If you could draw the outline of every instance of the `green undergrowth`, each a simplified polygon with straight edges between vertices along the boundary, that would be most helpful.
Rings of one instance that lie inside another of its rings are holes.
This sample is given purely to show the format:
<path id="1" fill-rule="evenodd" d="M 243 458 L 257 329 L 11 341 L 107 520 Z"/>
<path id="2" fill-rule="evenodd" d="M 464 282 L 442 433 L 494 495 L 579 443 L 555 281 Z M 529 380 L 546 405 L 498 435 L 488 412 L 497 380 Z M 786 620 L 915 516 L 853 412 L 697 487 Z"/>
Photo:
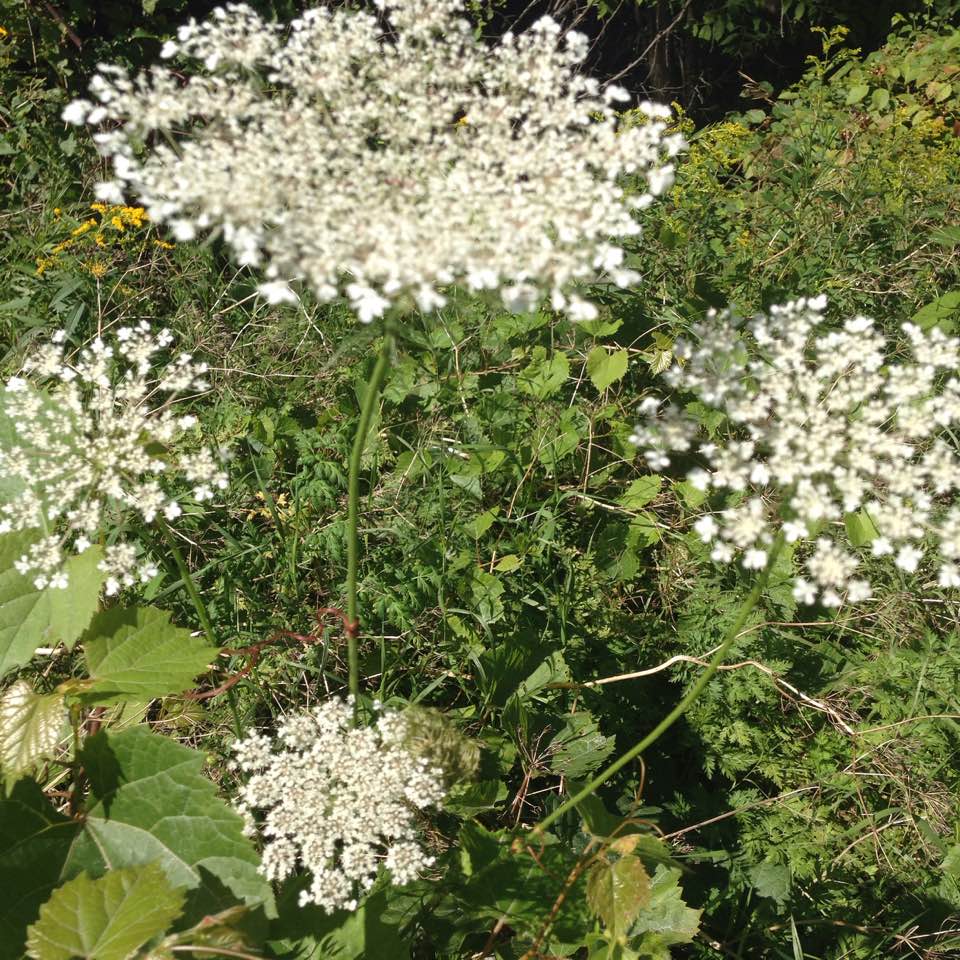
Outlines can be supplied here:
<path id="1" fill-rule="evenodd" d="M 18 817 L 46 817 L 69 842 L 42 848 L 86 873 L 162 891 L 165 881 L 125 862 L 108 872 L 87 838 L 147 773 L 144 719 L 163 740 L 184 784 L 202 796 L 203 816 L 222 817 L 237 863 L 202 872 L 192 847 L 181 854 L 200 877 L 173 927 L 197 937 L 205 915 L 256 903 L 243 924 L 223 921 L 231 949 L 253 949 L 256 956 L 321 960 L 322 957 L 824 958 L 957 955 L 960 903 L 959 633 L 955 603 L 932 583 L 920 595 L 889 576 L 864 609 L 829 612 L 796 606 L 786 581 L 792 569 L 789 552 L 721 671 L 686 718 L 579 810 L 562 818 L 546 842 L 524 845 L 524 830 L 642 737 L 679 699 L 733 619 L 751 583 L 741 570 L 716 569 L 690 528 L 703 496 L 678 477 L 652 476 L 630 442 L 637 402 L 671 361 L 674 340 L 704 309 L 733 302 L 747 313 L 788 297 L 826 292 L 834 317 L 874 315 L 892 335 L 904 320 L 951 331 L 960 315 L 960 32 L 945 26 L 902 23 L 882 50 L 865 57 L 827 35 L 802 82 L 779 94 L 758 84 L 747 91 L 752 107 L 698 131 L 681 116 L 690 151 L 678 163 L 677 182 L 630 255 L 644 279 L 629 293 L 602 291 L 599 321 L 574 325 L 547 312 L 514 317 L 476 299 L 457 297 L 436 318 L 406 318 L 362 461 L 361 684 L 365 699 L 437 707 L 483 748 L 476 781 L 461 786 L 432 828 L 433 877 L 401 889 L 380 885 L 352 919 L 292 909 L 297 890 L 280 890 L 278 919 L 210 782 L 229 797 L 237 784 L 226 764 L 231 741 L 323 697 L 344 694 L 347 648 L 335 615 L 317 623 L 317 608 L 342 606 L 347 478 L 345 465 L 379 338 L 343 311 L 303 301 L 298 307 L 270 308 L 255 296 L 255 277 L 230 266 L 218 243 L 172 244 L 137 209 L 93 206 L 89 157 L 63 130 L 48 87 L 18 84 L 21 98 L 4 117 L 3 176 L 20 202 L 1 212 L 0 336 L 6 372 L 13 372 L 34 341 L 61 327 L 78 346 L 98 331 L 143 318 L 174 330 L 185 348 L 210 364 L 213 396 L 194 404 L 206 432 L 231 455 L 229 488 L 212 510 L 180 519 L 183 549 L 211 617 L 217 643 L 233 649 L 272 638 L 279 630 L 314 636 L 265 647 L 257 665 L 228 694 L 200 704 L 178 691 L 106 716 L 106 730 L 87 739 L 91 764 L 100 757 L 89 823 L 66 818 L 36 788 L 16 786 L 7 802 Z M 153 553 L 161 572 L 139 594 L 123 598 L 173 611 L 173 623 L 196 624 L 176 564 L 143 530 L 123 531 Z M 4 676 L 4 689 L 25 681 L 41 695 L 97 670 L 81 647 Z M 631 881 L 639 909 L 628 921 L 611 907 L 600 885 Z M 59 786 L 54 762 L 39 764 L 36 778 L 50 792 Z M 66 897 L 119 895 L 104 882 L 94 892 L 60 886 Z"/>

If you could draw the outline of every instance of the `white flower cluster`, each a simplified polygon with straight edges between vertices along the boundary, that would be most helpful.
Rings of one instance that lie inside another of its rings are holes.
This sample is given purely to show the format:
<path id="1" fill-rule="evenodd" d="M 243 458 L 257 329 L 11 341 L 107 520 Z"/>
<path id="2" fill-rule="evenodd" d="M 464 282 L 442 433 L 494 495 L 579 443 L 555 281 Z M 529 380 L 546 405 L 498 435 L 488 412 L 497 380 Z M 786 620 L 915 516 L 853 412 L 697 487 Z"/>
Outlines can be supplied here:
<path id="1" fill-rule="evenodd" d="M 575 72 L 587 53 L 587 38 L 544 17 L 523 35 L 506 34 L 495 48 L 476 38 L 459 0 L 375 0 L 384 19 L 349 7 L 309 9 L 287 27 L 264 21 L 246 4 L 227 4 L 203 23 L 189 22 L 162 50 L 163 57 L 198 60 L 206 71 L 192 76 L 158 66 L 132 78 L 119 66 L 101 65 L 90 87 L 92 99 L 71 102 L 63 113 L 65 121 L 103 126 L 94 138 L 113 163 L 114 179 L 97 187 L 101 198 L 116 202 L 128 189 L 181 240 L 205 230 L 219 230 L 242 264 L 266 267 L 261 293 L 274 302 L 297 299 L 287 281 L 303 280 L 322 301 L 346 296 L 361 321 L 369 322 L 400 299 L 428 312 L 445 304 L 442 288 L 457 282 L 474 291 L 498 291 L 509 309 L 533 309 L 543 295 L 574 319 L 592 319 L 597 309 L 571 289 L 602 278 L 624 287 L 638 279 L 611 238 L 640 233 L 634 214 L 673 183 L 672 157 L 685 146 L 680 135 L 666 135 L 667 107 L 641 103 L 647 122 L 620 124 L 612 104 L 630 99 L 622 87 L 606 86 Z M 646 191 L 628 196 L 620 181 L 625 174 L 646 177 Z"/>
<path id="2" fill-rule="evenodd" d="M 775 306 L 746 324 L 745 336 L 731 312 L 713 313 L 693 330 L 696 343 L 679 341 L 674 352 L 680 362 L 664 376 L 671 387 L 726 415 L 731 435 L 722 442 L 697 442 L 698 424 L 686 409 L 647 398 L 640 407 L 648 422 L 636 428 L 632 440 L 647 449 L 647 460 L 655 470 L 669 466 L 668 451 L 681 451 L 704 462 L 688 474 L 695 488 L 735 491 L 734 505 L 716 515 L 703 515 L 694 526 L 703 541 L 713 544 L 711 557 L 726 564 L 738 554 L 745 569 L 763 569 L 773 538 L 779 530 L 788 544 L 808 541 L 804 575 L 795 579 L 794 594 L 799 601 L 833 606 L 868 599 L 872 587 L 861 574 L 856 547 L 868 545 L 873 556 L 891 555 L 897 568 L 913 573 L 929 551 L 935 556 L 941 587 L 960 587 L 960 465 L 949 428 L 960 422 L 960 341 L 934 328 L 927 333 L 908 323 L 902 326 L 911 358 L 899 357 L 867 316 L 848 319 L 838 331 L 825 329 L 825 296 Z"/>
<path id="3" fill-rule="evenodd" d="M 371 887 L 381 860 L 398 886 L 414 879 L 433 862 L 417 841 L 416 811 L 440 803 L 445 793 L 442 772 L 404 747 L 408 727 L 402 713 L 383 711 L 374 727 L 354 727 L 352 701 L 330 700 L 303 714 L 286 719 L 279 728 L 276 741 L 256 733 L 234 744 L 235 767 L 251 775 L 240 796 L 238 806 L 248 821 L 248 834 L 256 833 L 253 811 L 262 811 L 261 831 L 265 839 L 260 871 L 270 880 L 282 880 L 295 872 L 299 863 L 312 874 L 311 885 L 300 893 L 300 906 L 313 903 L 328 911 L 356 909 L 358 896 Z"/>
<path id="4" fill-rule="evenodd" d="M 0 506 L 0 533 L 39 528 L 45 535 L 15 564 L 20 573 L 33 575 L 36 588 L 66 587 L 65 550 L 82 553 L 111 523 L 131 512 L 151 524 L 162 514 L 168 522 L 181 514 L 181 507 L 162 487 L 159 477 L 179 472 L 191 486 L 195 500 L 208 500 L 227 485 L 227 475 L 210 452 L 174 454 L 167 450 L 178 436 L 195 425 L 196 417 L 176 414 L 171 405 L 181 394 L 209 389 L 203 378 L 206 368 L 184 353 L 153 369 L 174 339 L 167 329 L 154 334 L 146 321 L 136 326 L 119 328 L 110 342 L 98 337 L 74 355 L 67 352 L 64 332 L 58 332 L 23 364 L 26 377 L 9 378 L 0 397 L 0 412 L 13 428 L 12 442 L 0 450 L 0 478 L 19 493 Z M 111 594 L 157 574 L 154 564 L 139 560 L 135 546 L 121 542 L 106 547 L 101 567 L 107 574 L 106 593 Z"/>

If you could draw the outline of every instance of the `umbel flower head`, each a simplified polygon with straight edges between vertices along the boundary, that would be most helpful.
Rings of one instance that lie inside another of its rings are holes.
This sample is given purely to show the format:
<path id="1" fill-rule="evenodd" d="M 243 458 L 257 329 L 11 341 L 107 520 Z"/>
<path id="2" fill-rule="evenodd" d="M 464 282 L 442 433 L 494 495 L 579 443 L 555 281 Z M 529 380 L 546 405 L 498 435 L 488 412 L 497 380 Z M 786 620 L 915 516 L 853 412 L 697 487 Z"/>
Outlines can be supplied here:
<path id="1" fill-rule="evenodd" d="M 417 811 L 440 803 L 445 793 L 443 772 L 427 759 L 410 751 L 410 733 L 404 713 L 384 710 L 373 727 L 354 727 L 352 702 L 333 699 L 282 722 L 275 741 L 256 733 L 234 744 L 235 767 L 251 775 L 241 792 L 238 807 L 248 819 L 248 833 L 256 834 L 258 818 L 264 840 L 261 871 L 269 880 L 282 880 L 303 867 L 312 875 L 310 885 L 300 893 L 300 905 L 316 904 L 329 913 L 339 909 L 356 910 L 358 897 L 371 887 L 381 863 L 389 871 L 393 883 L 401 885 L 413 880 L 434 862 L 418 842 Z"/>
<path id="2" fill-rule="evenodd" d="M 153 333 L 145 321 L 134 327 L 120 327 L 109 341 L 98 337 L 77 353 L 67 353 L 65 333 L 58 332 L 23 364 L 26 376 L 9 378 L 0 397 L 0 411 L 14 428 L 13 442 L 0 450 L 0 477 L 19 492 L 0 506 L 0 533 L 33 529 L 43 530 L 43 537 L 15 564 L 21 573 L 34 575 L 35 587 L 66 587 L 65 550 L 83 551 L 102 533 L 130 514 L 150 524 L 161 516 L 172 521 L 183 511 L 161 481 L 181 473 L 197 501 L 208 500 L 228 483 L 224 470 L 209 449 L 174 454 L 167 449 L 197 422 L 193 415 L 178 415 L 171 405 L 179 395 L 206 390 L 205 365 L 195 363 L 183 353 L 164 366 L 157 361 L 174 340 L 169 330 Z M 111 594 L 157 574 L 152 563 L 138 561 L 135 546 L 117 541 L 106 548 L 101 567 L 107 574 L 106 593 Z"/>
<path id="3" fill-rule="evenodd" d="M 664 375 L 670 386 L 725 416 L 724 439 L 698 442 L 699 423 L 683 408 L 649 398 L 640 406 L 648 421 L 637 427 L 632 440 L 647 449 L 647 460 L 655 470 L 669 466 L 669 450 L 702 460 L 688 478 L 700 490 L 732 491 L 726 510 L 702 516 L 694 526 L 703 541 L 712 544 L 712 559 L 725 563 L 738 557 L 745 568 L 763 569 L 775 534 L 803 548 L 805 573 L 795 579 L 794 596 L 802 602 L 836 606 L 869 598 L 872 588 L 861 572 L 860 548 L 878 558 L 889 554 L 897 568 L 913 574 L 928 556 L 937 567 L 941 587 L 960 587 L 960 506 L 955 502 L 960 485 L 960 466 L 954 446 L 941 436 L 960 420 L 960 341 L 935 328 L 926 333 L 910 322 L 902 326 L 907 348 L 899 353 L 866 316 L 852 317 L 838 331 L 824 329 L 825 296 L 775 306 L 745 325 L 729 312 L 713 313 L 693 330 L 693 342 L 678 342 L 675 353 L 681 362 Z"/>
<path id="4" fill-rule="evenodd" d="M 98 186 L 100 197 L 114 202 L 129 190 L 181 240 L 207 230 L 219 231 L 241 263 L 264 267 L 268 279 L 260 290 L 274 302 L 296 299 L 287 281 L 301 279 L 323 302 L 345 296 L 362 321 L 369 321 L 400 300 L 427 312 L 445 304 L 442 289 L 457 282 L 474 291 L 498 291 L 509 309 L 533 309 L 543 295 L 575 319 L 591 319 L 597 309 L 572 291 L 580 284 L 605 279 L 624 287 L 638 279 L 611 238 L 639 234 L 635 213 L 673 183 L 671 159 L 684 145 L 679 135 L 664 135 L 668 108 L 641 103 L 648 122 L 620 125 L 612 104 L 630 99 L 622 88 L 601 84 L 576 72 L 587 51 L 587 38 L 543 17 L 526 34 L 506 34 L 497 47 L 478 40 L 463 14 L 463 0 L 375 0 L 381 16 L 348 8 L 308 10 L 287 27 L 264 21 L 245 4 L 227 4 L 203 23 L 188 22 L 161 55 L 179 60 L 177 70 L 157 66 L 132 78 L 120 66 L 102 65 L 90 86 L 92 99 L 73 101 L 62 114 L 68 122 L 104 125 L 95 138 L 102 153 L 112 158 L 114 179 Z M 622 187 L 623 175 L 645 178 L 645 189 L 628 196 Z M 187 62 L 196 61 L 200 70 L 184 78 Z"/>

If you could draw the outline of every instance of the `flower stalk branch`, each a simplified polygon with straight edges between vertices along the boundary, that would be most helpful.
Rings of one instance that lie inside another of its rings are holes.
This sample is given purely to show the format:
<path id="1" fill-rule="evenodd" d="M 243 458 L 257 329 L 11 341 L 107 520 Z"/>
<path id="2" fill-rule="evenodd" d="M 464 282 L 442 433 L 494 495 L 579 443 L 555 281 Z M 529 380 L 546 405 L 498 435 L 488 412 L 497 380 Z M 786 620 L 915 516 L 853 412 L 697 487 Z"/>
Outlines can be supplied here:
<path id="1" fill-rule="evenodd" d="M 650 733 L 546 817 L 532 830 L 533 835 L 540 835 L 567 812 L 591 795 L 617 772 L 638 757 L 655 742 L 682 716 L 699 697 L 709 682 L 719 669 L 728 651 L 741 632 L 749 616 L 755 608 L 769 580 L 770 574 L 785 543 L 782 532 L 777 534 L 768 552 L 766 565 L 757 578 L 754 585 L 707 667 L 681 700 Z"/>

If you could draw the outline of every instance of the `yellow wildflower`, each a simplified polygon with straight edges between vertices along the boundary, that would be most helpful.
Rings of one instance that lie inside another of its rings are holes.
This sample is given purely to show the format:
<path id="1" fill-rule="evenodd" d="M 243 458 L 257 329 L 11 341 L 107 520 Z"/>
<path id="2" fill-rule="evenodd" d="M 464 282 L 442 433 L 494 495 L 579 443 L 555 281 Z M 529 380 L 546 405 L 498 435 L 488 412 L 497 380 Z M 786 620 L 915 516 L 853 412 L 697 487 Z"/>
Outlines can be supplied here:
<path id="1" fill-rule="evenodd" d="M 156 238 L 152 241 L 155 245 L 163 249 L 173 249 L 175 245 L 171 242 Z"/>
<path id="2" fill-rule="evenodd" d="M 61 215 L 61 208 L 57 207 L 53 208 L 53 213 L 54 217 L 59 218 Z"/>
<path id="3" fill-rule="evenodd" d="M 117 230 L 124 233 L 125 227 L 123 221 L 120 216 L 115 215 L 110 218 L 111 225 Z"/>
<path id="4" fill-rule="evenodd" d="M 99 262 L 88 264 L 88 269 L 91 275 L 99 279 L 106 274 L 108 269 L 105 263 Z"/>
<path id="5" fill-rule="evenodd" d="M 0 39 L 5 39 L 9 36 L 9 32 L 5 27 L 0 26 Z"/>
<path id="6" fill-rule="evenodd" d="M 107 205 L 101 202 L 95 202 L 90 205 L 90 209 L 101 214 L 102 215 L 106 213 L 108 208 Z"/>
<path id="7" fill-rule="evenodd" d="M 72 231 L 72 236 L 78 236 L 84 234 L 93 227 L 97 227 L 97 222 L 95 218 L 90 218 Z"/>
<path id="8" fill-rule="evenodd" d="M 103 248 L 107 246 L 107 244 L 103 236 L 99 232 L 95 238 L 95 242 L 97 246 Z"/>

